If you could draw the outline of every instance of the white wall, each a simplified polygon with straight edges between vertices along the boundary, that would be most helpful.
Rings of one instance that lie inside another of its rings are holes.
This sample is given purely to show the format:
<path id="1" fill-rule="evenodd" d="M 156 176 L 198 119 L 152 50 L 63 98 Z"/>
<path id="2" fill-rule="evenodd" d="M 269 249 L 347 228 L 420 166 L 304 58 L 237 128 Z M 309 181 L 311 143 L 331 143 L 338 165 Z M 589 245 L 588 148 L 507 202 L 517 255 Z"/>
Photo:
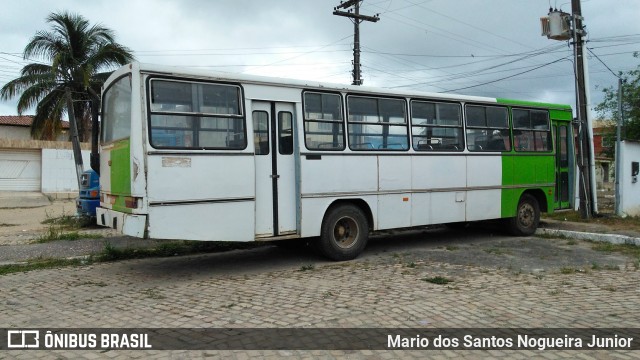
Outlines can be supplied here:
<path id="1" fill-rule="evenodd" d="M 623 214 L 634 216 L 640 216 L 640 175 L 637 177 L 638 181 L 634 183 L 631 174 L 632 166 L 632 162 L 640 162 L 640 143 L 637 142 L 623 141 L 621 147 L 620 159 L 621 163 L 620 184 L 620 189 L 621 193 L 620 200 L 620 209 Z"/>
<path id="2" fill-rule="evenodd" d="M 42 193 L 78 192 L 78 186 L 74 159 L 72 150 L 62 149 L 42 149 L 42 170 L 41 175 L 42 189 Z M 86 150 L 82 150 L 83 161 L 85 170 L 89 169 L 89 159 L 90 151 Z"/>
<path id="3" fill-rule="evenodd" d="M 0 125 L 0 139 L 25 140 L 30 140 L 32 139 L 29 126 Z M 56 137 L 55 141 L 68 141 L 69 137 L 68 130 L 62 130 L 60 134 Z"/>
<path id="4" fill-rule="evenodd" d="M 27 140 L 31 139 L 30 131 L 30 127 L 20 126 L 13 126 L 5 125 L 0 127 L 0 138 L 5 139 Z"/>

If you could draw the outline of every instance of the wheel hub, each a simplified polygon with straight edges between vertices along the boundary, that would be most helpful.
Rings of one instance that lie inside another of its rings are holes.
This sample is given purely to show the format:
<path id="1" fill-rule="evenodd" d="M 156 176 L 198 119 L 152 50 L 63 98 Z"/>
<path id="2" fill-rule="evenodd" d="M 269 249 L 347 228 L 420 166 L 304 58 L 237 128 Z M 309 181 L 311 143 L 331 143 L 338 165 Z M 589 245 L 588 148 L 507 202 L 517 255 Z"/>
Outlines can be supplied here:
<path id="1" fill-rule="evenodd" d="M 334 238 L 337 246 L 341 248 L 349 248 L 353 246 L 356 242 L 359 232 L 358 224 L 353 218 L 349 217 L 343 217 L 338 220 L 334 228 Z"/>
<path id="2" fill-rule="evenodd" d="M 532 226 L 534 221 L 534 214 L 535 212 L 533 208 L 530 204 L 524 204 L 520 209 L 518 219 L 519 217 L 519 221 L 523 226 L 528 227 Z"/>

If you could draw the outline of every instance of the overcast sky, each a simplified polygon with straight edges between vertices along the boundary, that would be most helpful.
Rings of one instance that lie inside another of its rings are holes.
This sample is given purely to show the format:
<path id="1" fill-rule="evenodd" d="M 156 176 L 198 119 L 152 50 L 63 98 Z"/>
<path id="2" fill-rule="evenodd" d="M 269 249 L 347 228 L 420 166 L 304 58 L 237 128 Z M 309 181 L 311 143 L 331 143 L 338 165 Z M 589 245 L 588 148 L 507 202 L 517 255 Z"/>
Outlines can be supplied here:
<path id="1" fill-rule="evenodd" d="M 49 13 L 59 11 L 74 12 L 114 30 L 118 42 L 133 50 L 138 61 L 150 63 L 186 66 L 235 73 L 246 73 L 351 84 L 353 25 L 348 18 L 331 15 L 339 0 L 172 0 L 56 0 L 4 1 L 0 19 L 0 86 L 17 76 L 25 62 L 21 55 L 26 44 L 37 31 L 50 29 L 45 19 Z M 562 103 L 575 104 L 572 50 L 567 42 L 550 40 L 540 35 L 540 17 L 547 15 L 550 5 L 571 13 L 570 0 L 364 0 L 360 13 L 368 15 L 381 14 L 378 23 L 365 22 L 361 26 L 362 65 L 364 85 Z M 616 73 L 636 68 L 640 60 L 633 57 L 633 51 L 640 51 L 640 0 L 582 0 L 582 10 L 589 35 L 589 64 L 592 105 L 602 101 L 602 88 L 618 84 L 617 80 L 604 64 Z M 0 102 L 0 115 L 17 114 L 15 100 Z"/>

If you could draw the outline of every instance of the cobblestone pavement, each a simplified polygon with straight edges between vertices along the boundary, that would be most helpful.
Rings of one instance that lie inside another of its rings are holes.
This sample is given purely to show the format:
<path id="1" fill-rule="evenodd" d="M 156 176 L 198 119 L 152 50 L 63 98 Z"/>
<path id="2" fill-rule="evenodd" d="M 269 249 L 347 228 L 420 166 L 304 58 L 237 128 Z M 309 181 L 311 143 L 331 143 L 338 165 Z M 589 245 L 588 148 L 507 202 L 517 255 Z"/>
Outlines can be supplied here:
<path id="1" fill-rule="evenodd" d="M 638 260 L 619 255 L 593 251 L 590 243 L 555 239 L 496 236 L 484 231 L 465 233 L 443 231 L 374 239 L 364 255 L 352 262 L 331 263 L 307 252 L 268 247 L 212 254 L 124 261 L 87 266 L 42 270 L 0 276 L 0 328 L 79 328 L 158 327 L 162 328 L 255 327 L 406 327 L 412 328 L 517 327 L 593 328 L 597 327 L 640 328 L 640 274 Z M 379 359 L 402 358 L 544 358 L 625 359 L 640 358 L 639 351 L 457 351 L 191 351 L 151 351 L 13 351 L 0 353 L 0 357 L 24 359 L 41 358 L 176 358 L 328 358 Z M 422 279 L 440 276 L 454 281 L 445 285 L 432 284 Z"/>

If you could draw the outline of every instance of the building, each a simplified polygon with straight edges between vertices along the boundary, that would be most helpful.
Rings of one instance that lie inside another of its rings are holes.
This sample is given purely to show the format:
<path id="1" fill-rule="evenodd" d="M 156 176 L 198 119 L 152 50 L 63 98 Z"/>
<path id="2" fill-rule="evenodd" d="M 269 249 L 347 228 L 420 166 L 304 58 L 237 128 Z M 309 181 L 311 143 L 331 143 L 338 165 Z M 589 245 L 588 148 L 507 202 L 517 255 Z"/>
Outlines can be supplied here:
<path id="1" fill-rule="evenodd" d="M 614 134 L 615 128 L 608 126 L 606 122 L 602 121 L 594 121 L 593 136 L 593 145 L 595 161 L 596 181 L 598 190 L 605 190 L 609 191 L 613 190 L 614 185 L 615 167 L 613 158 L 615 146 L 615 141 Z"/>
<path id="2" fill-rule="evenodd" d="M 77 193 L 78 189 L 75 166 L 71 144 L 68 140 L 68 122 L 62 122 L 63 132 L 58 136 L 57 141 L 31 140 L 30 129 L 33 116 L 0 116 L 0 191 L 34 191 L 50 194 Z M 89 144 L 82 144 L 84 162 L 88 165 Z"/>
<path id="3" fill-rule="evenodd" d="M 7 116 L 0 116 L 0 139 L 25 140 L 31 140 L 30 128 L 33 120 L 33 116 L 25 115 L 23 116 L 13 115 Z M 63 120 L 62 125 L 62 131 L 56 138 L 57 141 L 67 141 L 69 137 L 68 130 L 69 132 L 69 123 Z"/>

